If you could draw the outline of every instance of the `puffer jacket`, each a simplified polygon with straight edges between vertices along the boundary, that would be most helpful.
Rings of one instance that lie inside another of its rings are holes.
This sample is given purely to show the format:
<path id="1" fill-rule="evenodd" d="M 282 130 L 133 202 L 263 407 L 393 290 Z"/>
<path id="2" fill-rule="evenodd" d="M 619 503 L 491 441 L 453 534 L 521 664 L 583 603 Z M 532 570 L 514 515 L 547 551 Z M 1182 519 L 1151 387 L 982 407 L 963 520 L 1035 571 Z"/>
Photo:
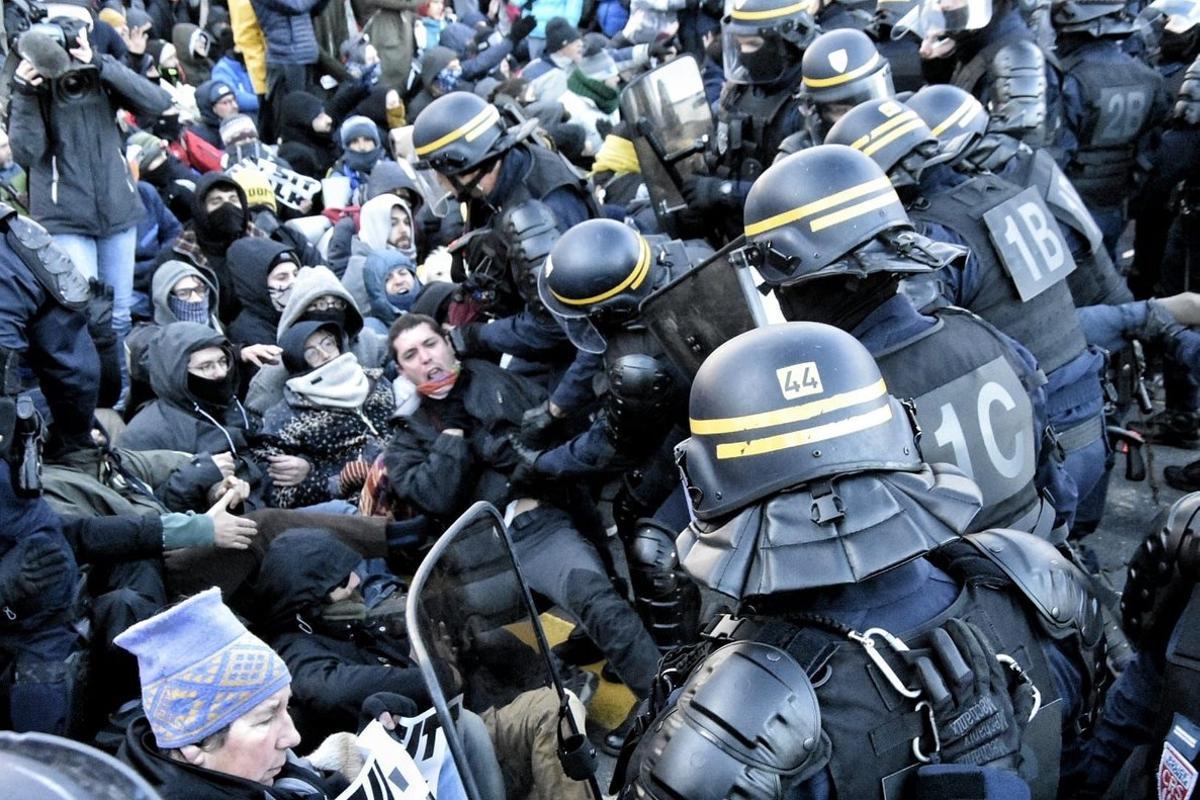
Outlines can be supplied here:
<path id="1" fill-rule="evenodd" d="M 124 154 L 123 136 L 114 119 L 118 109 L 127 109 L 148 125 L 171 105 L 170 95 L 110 56 L 96 55 L 94 64 L 98 67 L 102 91 L 88 93 L 78 100 L 68 101 L 56 97 L 47 80 L 38 88 L 14 82 L 10 106 L 9 133 L 15 162 L 24 167 L 28 175 L 30 214 L 52 234 L 74 234 L 99 238 L 118 233 L 136 224 L 143 214 L 141 201 Z"/>
<path id="2" fill-rule="evenodd" d="M 252 5 L 266 41 L 268 64 L 290 64 L 309 65 L 318 62 L 319 52 L 312 16 L 319 13 L 328 0 L 252 0 Z"/>

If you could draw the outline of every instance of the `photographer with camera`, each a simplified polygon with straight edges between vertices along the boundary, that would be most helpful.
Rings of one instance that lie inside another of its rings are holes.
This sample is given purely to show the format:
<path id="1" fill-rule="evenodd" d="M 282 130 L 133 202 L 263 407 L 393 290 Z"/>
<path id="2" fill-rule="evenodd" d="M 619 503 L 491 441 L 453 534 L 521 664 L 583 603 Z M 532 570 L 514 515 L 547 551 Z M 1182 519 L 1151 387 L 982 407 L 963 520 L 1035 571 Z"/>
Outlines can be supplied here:
<path id="1" fill-rule="evenodd" d="M 93 50 L 88 24 L 71 17 L 57 17 L 34 25 L 19 38 L 16 48 L 22 57 L 16 69 L 8 124 L 14 158 L 28 173 L 29 213 L 41 223 L 86 277 L 98 277 L 114 289 L 113 328 L 122 339 L 129 330 L 136 241 L 136 224 L 142 212 L 136 185 L 124 157 L 123 138 L 115 117 L 119 109 L 129 110 L 145 125 L 151 124 L 172 106 L 169 95 L 112 57 Z"/>

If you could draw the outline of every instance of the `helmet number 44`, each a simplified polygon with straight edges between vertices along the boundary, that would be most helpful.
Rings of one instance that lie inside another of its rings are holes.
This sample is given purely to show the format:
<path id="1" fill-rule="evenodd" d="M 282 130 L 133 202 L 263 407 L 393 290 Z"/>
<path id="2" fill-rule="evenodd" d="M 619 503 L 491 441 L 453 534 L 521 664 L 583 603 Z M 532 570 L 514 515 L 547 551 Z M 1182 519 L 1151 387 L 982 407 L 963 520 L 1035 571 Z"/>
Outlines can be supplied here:
<path id="1" fill-rule="evenodd" d="M 784 398 L 791 400 L 824 392 L 820 374 L 814 362 L 804 362 L 784 367 L 776 370 L 778 380 Z"/>

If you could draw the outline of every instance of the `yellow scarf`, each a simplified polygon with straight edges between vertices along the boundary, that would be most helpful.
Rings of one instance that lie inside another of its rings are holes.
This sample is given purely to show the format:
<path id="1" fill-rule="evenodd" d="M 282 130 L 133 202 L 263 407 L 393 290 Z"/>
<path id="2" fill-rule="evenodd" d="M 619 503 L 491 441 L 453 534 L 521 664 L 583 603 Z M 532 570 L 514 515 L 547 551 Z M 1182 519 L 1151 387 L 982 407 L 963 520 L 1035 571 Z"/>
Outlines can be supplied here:
<path id="1" fill-rule="evenodd" d="M 640 173 L 640 165 L 632 141 L 613 134 L 608 134 L 605 139 L 595 157 L 592 174 L 608 171 L 615 173 Z"/>

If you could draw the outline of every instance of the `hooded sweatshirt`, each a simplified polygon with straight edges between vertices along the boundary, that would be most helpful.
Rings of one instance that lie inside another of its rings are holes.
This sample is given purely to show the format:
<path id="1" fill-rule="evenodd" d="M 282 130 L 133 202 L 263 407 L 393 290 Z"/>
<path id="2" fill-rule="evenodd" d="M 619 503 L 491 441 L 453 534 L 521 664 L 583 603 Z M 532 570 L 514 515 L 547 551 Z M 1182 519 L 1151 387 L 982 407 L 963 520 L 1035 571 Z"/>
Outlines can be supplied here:
<path id="1" fill-rule="evenodd" d="M 366 261 L 374 254 L 397 253 L 407 262 L 413 265 L 417 254 L 415 242 L 415 225 L 412 214 L 407 204 L 396 195 L 384 194 L 372 198 L 363 205 L 360 212 L 358 238 L 351 241 L 351 253 L 342 281 L 360 308 L 389 323 L 395 314 L 380 316 L 373 306 L 371 293 L 367 290 Z M 391 211 L 398 206 L 408 215 L 410 229 L 413 238 L 409 246 L 403 250 L 396 250 L 387 243 L 391 230 Z"/>
<path id="2" fill-rule="evenodd" d="M 204 325 L 220 333 L 222 328 L 217 318 L 218 290 L 211 280 L 195 267 L 182 261 L 172 260 L 160 265 L 153 275 L 151 290 L 151 296 L 155 323 L 160 326 L 182 321 L 193 322 Z M 172 293 L 176 283 L 188 276 L 198 278 L 209 290 L 204 300 L 189 301 L 188 305 L 198 306 L 190 311 L 196 316 L 190 319 L 186 315 L 189 310 Z"/>
<path id="3" fill-rule="evenodd" d="M 226 259 L 230 269 L 236 294 L 242 306 L 241 310 L 230 326 L 229 331 L 231 340 L 241 345 L 264 344 L 275 344 L 281 312 L 275 308 L 268 290 L 267 277 L 284 254 L 288 254 L 298 262 L 295 252 L 287 246 L 269 239 L 243 238 L 234 243 L 230 248 Z"/>
<path id="4" fill-rule="evenodd" d="M 257 235 L 257 230 L 249 228 L 249 215 L 245 192 L 239 184 L 225 173 L 207 173 L 197 181 L 193 199 L 193 218 L 173 248 L 174 252 L 190 261 L 216 285 L 219 295 L 218 314 L 221 320 L 228 322 L 236 317 L 240 305 L 226 260 L 226 252 L 236 240 L 247 235 Z M 205 197 L 212 189 L 218 188 L 235 191 L 240 203 L 240 214 L 236 208 L 227 209 L 225 204 L 212 213 L 205 209 Z M 227 228 L 221 223 L 227 219 Z"/>
<path id="5" fill-rule="evenodd" d="M 172 33 L 172 43 L 175 48 L 180 64 L 184 71 L 188 83 L 198 85 L 209 80 L 211 75 L 212 63 L 208 58 L 202 58 L 193 54 L 191 45 L 193 37 L 200 29 L 193 23 L 181 23 L 174 26 Z"/>
<path id="6" fill-rule="evenodd" d="M 406 639 L 373 634 L 373 629 L 361 628 L 356 630 L 320 624 L 325 598 L 330 590 L 342 584 L 363 557 L 324 529 L 297 529 L 278 536 L 267 551 L 252 591 L 258 613 L 256 627 L 287 664 L 292 674 L 293 700 L 299 704 L 305 719 L 318 720 L 322 727 L 318 737 L 337 731 L 355 729 L 360 706 L 367 697 L 378 691 L 394 692 L 408 697 L 424 708 L 428 696 L 418 669 L 407 656 L 408 646 Z M 310 628 L 308 633 L 300 628 L 301 619 Z"/>
<path id="7" fill-rule="evenodd" d="M 338 320 L 347 336 L 349 352 L 353 352 L 362 366 L 368 369 L 384 364 L 390 355 L 386 337 L 364 328 L 364 319 L 352 296 L 329 268 L 322 266 L 300 268 L 289 300 L 280 317 L 276 332 L 276 341 L 281 340 L 283 335 L 290 327 L 303 318 L 309 305 L 319 297 L 329 295 L 339 297 L 347 302 L 344 319 Z M 262 368 L 251 382 L 245 405 L 255 414 L 262 415 L 282 400 L 284 384 L 289 376 L 281 363 Z"/>
<path id="8" fill-rule="evenodd" d="M 305 92 L 291 92 L 283 100 L 280 114 L 279 131 L 280 137 L 279 156 L 287 161 L 298 172 L 317 179 L 324 178 L 334 161 L 334 142 L 330 133 L 317 133 L 312 126 L 313 120 L 322 113 L 324 105 L 320 98 Z"/>
<path id="9" fill-rule="evenodd" d="M 192 453 L 216 453 L 229 451 L 238 454 L 247 450 L 247 438 L 250 426 L 247 414 L 231 393 L 236 386 L 236 365 L 231 354 L 230 401 L 223 405 L 203 401 L 189 386 L 188 360 L 192 352 L 209 347 L 230 348 L 224 336 L 210 328 L 192 323 L 176 322 L 163 327 L 149 350 L 147 361 L 150 382 L 157 399 L 136 415 L 120 437 L 120 446 L 132 450 L 166 449 Z"/>

